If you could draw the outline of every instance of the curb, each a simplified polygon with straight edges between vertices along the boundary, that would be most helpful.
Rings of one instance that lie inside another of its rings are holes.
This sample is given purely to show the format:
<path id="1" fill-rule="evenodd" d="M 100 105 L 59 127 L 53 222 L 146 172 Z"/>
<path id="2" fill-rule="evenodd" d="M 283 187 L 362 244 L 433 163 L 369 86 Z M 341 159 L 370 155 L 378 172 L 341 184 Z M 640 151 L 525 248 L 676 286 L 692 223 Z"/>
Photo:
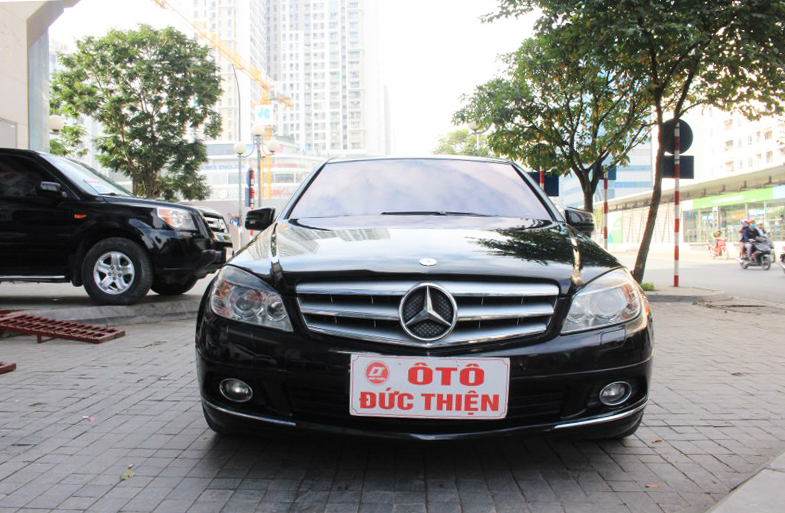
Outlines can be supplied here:
<path id="1" fill-rule="evenodd" d="M 725 292 L 708 289 L 692 288 L 677 289 L 671 288 L 673 290 L 660 290 L 645 293 L 650 302 L 669 302 L 686 303 L 705 302 L 728 301 L 734 298 Z"/>
<path id="2" fill-rule="evenodd" d="M 735 488 L 723 499 L 719 503 L 709 510 L 710 513 L 734 513 L 750 511 L 757 513 L 782 513 L 785 502 L 785 453 L 782 453 L 749 478 Z"/>
<path id="3" fill-rule="evenodd" d="M 102 326 L 109 326 L 154 323 L 178 320 L 196 319 L 200 300 L 184 300 L 153 303 L 146 303 L 129 306 L 99 306 L 72 308 L 42 309 L 28 309 L 23 311 L 32 315 L 63 321 L 79 322 Z"/>

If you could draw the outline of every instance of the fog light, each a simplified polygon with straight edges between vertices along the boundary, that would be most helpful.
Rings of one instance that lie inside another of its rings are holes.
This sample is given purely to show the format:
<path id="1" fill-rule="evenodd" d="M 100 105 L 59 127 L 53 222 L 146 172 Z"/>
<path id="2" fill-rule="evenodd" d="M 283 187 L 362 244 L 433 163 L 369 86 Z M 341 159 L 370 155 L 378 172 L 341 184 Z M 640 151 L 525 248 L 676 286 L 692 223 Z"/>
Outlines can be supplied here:
<path id="1" fill-rule="evenodd" d="M 253 394 L 252 388 L 249 385 L 238 379 L 232 378 L 228 378 L 221 381 L 219 385 L 219 391 L 228 400 L 235 402 L 243 403 L 248 401 L 252 398 Z"/>
<path id="2" fill-rule="evenodd" d="M 631 397 L 632 388 L 629 383 L 620 381 L 609 384 L 602 389 L 599 394 L 599 399 L 605 406 L 616 406 L 621 404 Z"/>

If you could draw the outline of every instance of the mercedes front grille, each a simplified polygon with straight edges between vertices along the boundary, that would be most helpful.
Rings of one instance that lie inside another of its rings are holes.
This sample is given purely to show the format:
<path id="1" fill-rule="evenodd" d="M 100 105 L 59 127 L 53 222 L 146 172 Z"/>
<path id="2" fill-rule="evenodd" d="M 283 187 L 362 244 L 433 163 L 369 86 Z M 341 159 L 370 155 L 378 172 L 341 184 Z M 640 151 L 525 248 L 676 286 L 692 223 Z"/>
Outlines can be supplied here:
<path id="1" fill-rule="evenodd" d="M 551 283 L 511 283 L 447 281 L 420 281 L 302 283 L 297 286 L 298 305 L 306 325 L 311 332 L 341 337 L 383 343 L 427 348 L 442 347 L 538 336 L 546 331 L 553 315 L 559 287 Z M 411 289 L 428 283 L 447 291 L 455 300 L 457 311 L 455 326 L 444 336 L 436 340 L 422 340 L 407 334 L 401 325 L 399 309 L 402 300 Z"/>

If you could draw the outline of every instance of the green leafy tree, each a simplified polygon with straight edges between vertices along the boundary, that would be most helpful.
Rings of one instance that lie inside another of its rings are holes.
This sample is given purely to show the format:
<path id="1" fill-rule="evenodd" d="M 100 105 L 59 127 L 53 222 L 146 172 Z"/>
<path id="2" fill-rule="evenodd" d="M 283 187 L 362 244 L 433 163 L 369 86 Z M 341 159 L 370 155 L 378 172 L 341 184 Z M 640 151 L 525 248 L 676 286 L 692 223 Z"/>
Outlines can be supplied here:
<path id="1" fill-rule="evenodd" d="M 482 156 L 486 157 L 493 156 L 489 147 L 487 137 L 483 134 L 475 134 L 466 129 L 459 129 L 448 134 L 440 138 L 438 142 L 438 146 L 433 150 L 435 154 L 459 155 Z"/>
<path id="2" fill-rule="evenodd" d="M 88 150 L 83 140 L 86 133 L 84 127 L 79 124 L 78 120 L 74 119 L 67 119 L 66 123 L 62 130 L 57 135 L 50 137 L 49 144 L 49 149 L 50 153 L 63 156 L 80 158 L 85 156 Z M 63 114 L 53 110 L 52 113 Z"/>
<path id="3" fill-rule="evenodd" d="M 186 199 L 204 199 L 210 191 L 205 180 L 198 172 L 201 163 L 207 160 L 206 146 L 196 135 L 200 131 L 214 138 L 220 131 L 220 116 L 212 109 L 222 92 L 216 66 L 207 49 L 171 27 L 159 30 L 141 24 L 137 30 L 123 31 L 112 30 L 102 38 L 87 37 L 77 43 L 77 52 L 60 57 L 66 69 L 52 77 L 51 106 L 70 116 L 89 115 L 101 123 L 106 135 L 97 139 L 98 159 L 102 165 L 121 172 L 132 179 L 134 193 L 142 197 L 173 199 L 180 196 Z"/>
<path id="4" fill-rule="evenodd" d="M 658 130 L 669 117 L 680 119 L 685 112 L 696 105 L 710 105 L 726 110 L 736 110 L 751 118 L 763 115 L 780 115 L 785 109 L 785 0 L 748 0 L 720 1 L 690 0 L 499 0 L 499 10 L 485 19 L 514 16 L 540 9 L 542 14 L 536 28 L 541 34 L 567 25 L 591 35 L 593 44 L 582 49 L 582 54 L 613 66 L 620 66 L 628 73 L 644 82 Z M 654 180 L 649 212 L 633 274 L 638 282 L 642 281 L 661 199 L 663 151 L 661 145 L 657 151 Z"/>
<path id="5" fill-rule="evenodd" d="M 524 42 L 517 52 L 506 56 L 508 68 L 504 77 L 494 79 L 478 87 L 463 109 L 456 113 L 454 120 L 461 123 L 471 119 L 495 127 L 489 137 L 489 145 L 494 152 L 526 163 L 535 170 L 545 168 L 556 174 L 574 173 L 581 185 L 585 210 L 593 211 L 593 196 L 606 169 L 627 162 L 629 151 L 648 136 L 648 104 L 645 99 L 645 91 L 640 82 L 621 70 L 581 54 L 580 49 L 591 43 L 589 35 L 567 26 L 546 32 Z"/>

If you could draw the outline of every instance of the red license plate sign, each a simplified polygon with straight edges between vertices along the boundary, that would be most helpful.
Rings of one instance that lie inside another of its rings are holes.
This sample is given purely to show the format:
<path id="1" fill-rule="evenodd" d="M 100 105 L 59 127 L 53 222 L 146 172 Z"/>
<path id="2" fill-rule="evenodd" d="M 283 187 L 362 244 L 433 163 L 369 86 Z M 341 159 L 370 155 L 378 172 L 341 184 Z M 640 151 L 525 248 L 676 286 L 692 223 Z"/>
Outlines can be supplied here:
<path id="1" fill-rule="evenodd" d="M 446 419 L 501 419 L 506 417 L 509 385 L 509 358 L 461 358 L 382 356 L 353 354 L 351 358 L 351 387 L 350 414 L 357 416 Z"/>

